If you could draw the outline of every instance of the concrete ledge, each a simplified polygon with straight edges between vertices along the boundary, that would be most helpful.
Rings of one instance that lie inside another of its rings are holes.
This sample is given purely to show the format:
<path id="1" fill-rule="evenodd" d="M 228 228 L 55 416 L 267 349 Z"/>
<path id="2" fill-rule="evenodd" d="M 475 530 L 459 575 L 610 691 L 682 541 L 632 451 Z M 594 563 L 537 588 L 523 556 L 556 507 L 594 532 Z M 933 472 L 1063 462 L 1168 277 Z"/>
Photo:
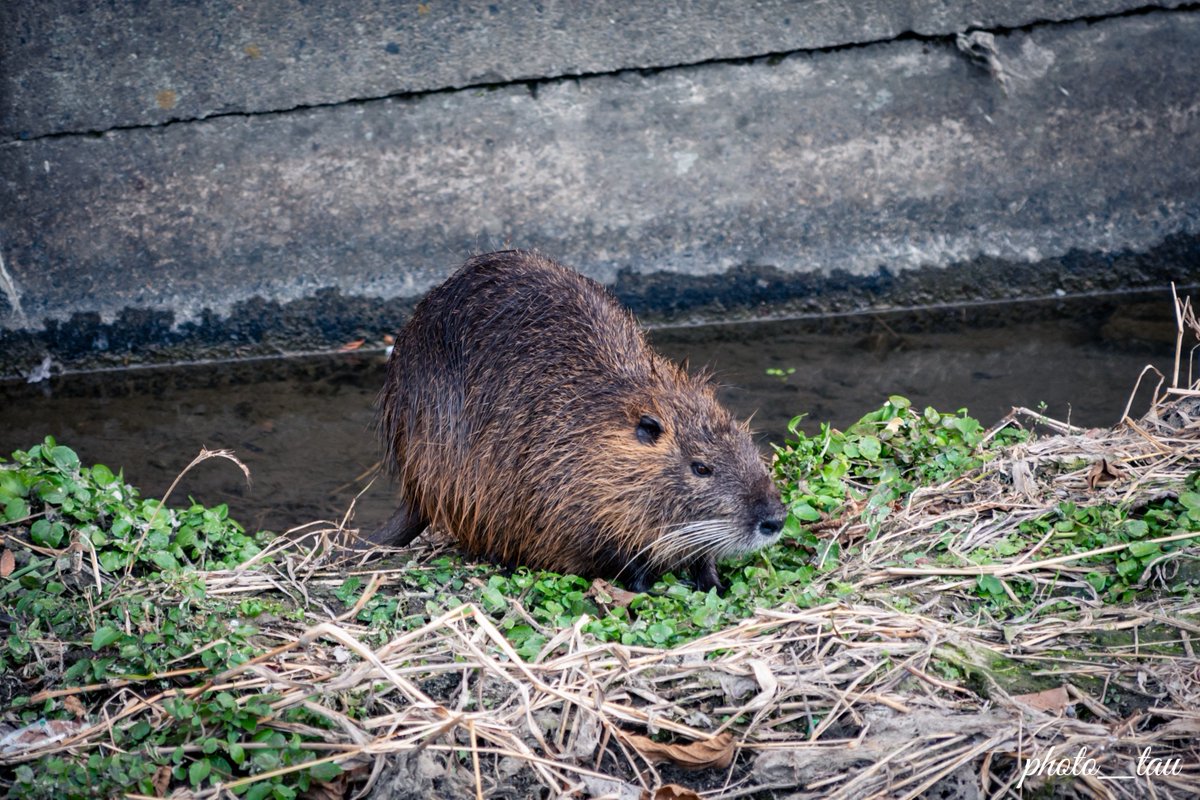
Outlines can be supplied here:
<path id="1" fill-rule="evenodd" d="M 349 330 L 394 328 L 405 307 L 470 253 L 506 246 L 537 247 L 620 289 L 652 315 L 682 314 L 723 303 L 702 286 L 685 302 L 684 286 L 759 285 L 772 304 L 841 284 L 862 299 L 911 271 L 933 276 L 922 284 L 927 301 L 1005 291 L 1023 296 L 1051 294 L 1063 274 L 1079 289 L 1194 276 L 1200 223 L 1200 12 L 1175 11 L 1033 28 L 996 37 L 994 49 L 970 56 L 947 41 L 912 40 L 785 57 L 396 98 L 282 114 L 226 117 L 187 124 L 113 131 L 97 137 L 51 137 L 0 146 L 0 294 L 6 298 L 4 328 L 27 331 L 5 347 L 5 375 L 25 369 L 39 346 L 57 342 L 53 355 L 170 340 L 176 330 L 198 331 L 196 342 L 297 347 Z M 1178 259 L 1151 263 L 1137 257 L 1156 248 Z M 123 346 L 116 331 L 135 331 Z M 1036 264 L 1070 267 L 1029 271 Z"/>
<path id="2" fill-rule="evenodd" d="M 1045 305 L 1035 302 L 1015 306 L 1005 301 L 1042 297 L 1050 299 L 1123 295 L 1132 289 L 1159 289 L 1163 304 L 1169 303 L 1168 281 L 1185 281 L 1179 291 L 1193 294 L 1200 286 L 1200 236 L 1171 236 L 1161 245 L 1145 252 L 1089 253 L 1074 251 L 1060 257 L 1022 265 L 983 257 L 972 262 L 893 273 L 885 269 L 869 275 L 851 275 L 845 272 L 786 274 L 772 267 L 745 266 L 714 277 L 621 271 L 612 287 L 617 296 L 651 326 L 697 320 L 761 319 L 772 316 L 806 317 L 833 327 L 845 322 L 842 312 L 935 307 L 973 325 L 995 325 Z M 199 319 L 179 323 L 171 310 L 126 309 L 108 322 L 95 313 L 80 312 L 63 321 L 49 320 L 42 330 L 0 330 L 0 378 L 23 378 L 52 354 L 54 371 L 122 368 L 145 364 L 184 364 L 210 360 L 332 352 L 353 341 L 364 340 L 364 352 L 381 349 L 385 334 L 394 333 L 408 316 L 417 298 L 376 298 L 343 295 L 335 290 L 323 290 L 310 297 L 284 303 L 256 298 L 234 304 L 226 317 L 204 312 Z"/>
<path id="3" fill-rule="evenodd" d="M 257 113 L 466 86 L 677 65 L 886 40 L 908 32 L 936 37 L 974 28 L 1013 28 L 1041 21 L 1075 19 L 1181 4 L 1172 0 L 970 0 L 946 4 L 912 0 L 769 0 L 753 3 L 684 0 L 672 3 L 552 0 L 532 4 L 473 2 L 394 3 L 389 0 L 302 0 L 298 2 L 106 3 L 41 0 L 0 4 L 0 140 L 145 125 L 234 113 Z"/>

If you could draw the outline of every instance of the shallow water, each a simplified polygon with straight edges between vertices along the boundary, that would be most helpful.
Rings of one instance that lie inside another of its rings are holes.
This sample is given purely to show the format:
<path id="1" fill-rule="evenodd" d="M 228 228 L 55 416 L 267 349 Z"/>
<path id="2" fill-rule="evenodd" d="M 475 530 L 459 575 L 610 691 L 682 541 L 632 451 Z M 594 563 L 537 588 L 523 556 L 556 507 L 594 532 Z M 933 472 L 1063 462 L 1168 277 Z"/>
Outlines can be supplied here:
<path id="1" fill-rule="evenodd" d="M 1174 325 L 1169 296 L 1160 295 L 981 306 L 818 319 L 733 324 L 656 330 L 649 335 L 657 348 L 669 357 L 714 369 L 724 401 L 739 415 L 751 416 L 764 445 L 783 440 L 789 419 L 803 413 L 809 430 L 824 420 L 843 428 L 895 393 L 946 411 L 965 407 L 986 425 L 999 419 L 1013 406 L 1036 407 L 1044 401 L 1047 414 L 1085 426 L 1108 426 L 1118 422 L 1140 370 L 1149 363 L 1168 373 L 1174 353 Z M 207 504 L 229 502 L 232 515 L 249 527 L 279 530 L 317 519 L 339 519 L 372 477 L 379 451 L 370 429 L 373 400 L 385 374 L 383 354 L 344 355 L 60 376 L 38 385 L 0 383 L 0 454 L 31 446 L 48 433 L 74 448 L 86 463 L 106 463 L 149 496 L 159 496 L 202 447 L 232 449 L 250 467 L 255 482 L 248 489 L 236 467 L 218 459 L 204 463 L 183 478 L 172 500 L 181 504 L 190 495 Z M 357 521 L 370 528 L 391 513 L 392 489 L 382 477 L 355 503 Z M 1144 386 L 1131 413 L 1143 413 L 1150 393 Z"/>

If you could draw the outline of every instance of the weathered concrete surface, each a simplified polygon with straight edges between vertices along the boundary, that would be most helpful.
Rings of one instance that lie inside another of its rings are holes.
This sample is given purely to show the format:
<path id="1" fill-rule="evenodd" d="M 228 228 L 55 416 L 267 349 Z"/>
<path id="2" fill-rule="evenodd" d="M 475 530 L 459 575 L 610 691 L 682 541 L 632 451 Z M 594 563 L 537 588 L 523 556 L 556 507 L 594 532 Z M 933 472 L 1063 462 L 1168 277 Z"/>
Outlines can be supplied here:
<path id="1" fill-rule="evenodd" d="M 1176 0 L 973 0 L 951 3 L 922 0 L 768 0 L 752 3 L 687 0 L 656 2 L 549 0 L 535 4 L 464 2 L 395 3 L 391 0 L 348 0 L 277 2 L 91 3 L 74 0 L 18 0 L 0 4 L 0 139 L 103 130 L 229 113 L 269 111 L 473 85 L 669 66 L 892 39 L 900 34 L 945 35 L 973 28 L 993 29 L 1182 4 Z"/>
<path id="2" fill-rule="evenodd" d="M 0 340 L 0 374 L 28 370 L 46 347 L 63 360 L 89 350 L 123 355 L 158 341 L 218 348 L 324 346 L 341 335 L 389 330 L 407 305 L 470 253 L 506 246 L 537 247 L 610 284 L 645 313 L 687 313 L 699 305 L 726 306 L 729 296 L 776 302 L 841 286 L 844 296 L 895 302 L 887 287 L 906 287 L 908 302 L 991 296 L 1016 296 L 1198 279 L 1200 256 L 1200 12 L 1178 10 L 1086 23 L 1046 25 L 997 37 L 992 66 L 964 55 L 952 42 L 905 40 L 859 48 L 690 67 L 399 98 L 273 115 L 235 116 L 86 137 L 54 137 L 0 146 L 0 285 L 2 326 L 46 330 Z"/>

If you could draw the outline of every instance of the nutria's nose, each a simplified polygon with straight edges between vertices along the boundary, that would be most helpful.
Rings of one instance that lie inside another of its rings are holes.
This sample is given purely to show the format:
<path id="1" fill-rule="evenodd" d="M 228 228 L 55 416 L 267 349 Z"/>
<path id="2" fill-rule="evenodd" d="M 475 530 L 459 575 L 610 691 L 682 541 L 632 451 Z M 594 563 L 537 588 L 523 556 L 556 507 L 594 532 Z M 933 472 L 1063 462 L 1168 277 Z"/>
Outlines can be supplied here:
<path id="1" fill-rule="evenodd" d="M 770 537 L 776 535 L 782 530 L 784 523 L 784 518 L 773 518 L 760 521 L 758 527 L 758 533 L 765 537 Z"/>
<path id="2" fill-rule="evenodd" d="M 759 520 L 757 530 L 759 535 L 766 537 L 772 537 L 780 533 L 786 521 L 787 511 L 779 498 L 778 491 L 771 486 L 772 491 L 768 492 L 766 496 L 759 499 L 754 505 L 755 518 Z"/>

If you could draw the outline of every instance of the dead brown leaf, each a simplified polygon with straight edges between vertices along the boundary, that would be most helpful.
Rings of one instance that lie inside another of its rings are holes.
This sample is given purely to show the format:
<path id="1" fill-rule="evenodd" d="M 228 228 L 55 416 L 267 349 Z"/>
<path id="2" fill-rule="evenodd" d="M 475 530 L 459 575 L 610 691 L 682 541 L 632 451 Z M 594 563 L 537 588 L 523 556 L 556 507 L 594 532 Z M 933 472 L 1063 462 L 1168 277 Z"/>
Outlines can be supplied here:
<path id="1" fill-rule="evenodd" d="M 1103 457 L 1093 463 L 1089 469 L 1086 479 L 1087 484 L 1090 489 L 1095 490 L 1100 484 L 1113 481 L 1123 476 L 1124 470 L 1110 463 L 1107 459 Z"/>
<path id="2" fill-rule="evenodd" d="M 1010 469 L 1013 488 L 1024 497 L 1031 500 L 1037 497 L 1039 491 L 1036 477 L 1031 462 L 1023 459 L 1016 459 L 1012 461 Z"/>
<path id="3" fill-rule="evenodd" d="M 614 586 L 603 579 L 595 579 L 585 595 L 607 609 L 616 606 L 627 607 L 637 594 Z"/>
<path id="4" fill-rule="evenodd" d="M 0 577 L 8 577 L 13 571 L 15 567 L 15 557 L 11 550 L 6 548 L 0 555 Z"/>
<path id="5" fill-rule="evenodd" d="M 685 743 L 670 744 L 657 742 L 647 737 L 636 734 L 622 733 L 623 738 L 644 757 L 653 763 L 669 762 L 685 769 L 727 768 L 732 761 L 735 751 L 734 739 L 732 733 L 726 732 L 709 739 Z"/>
<path id="6" fill-rule="evenodd" d="M 70 737 L 86 727 L 85 723 L 60 719 L 32 723 L 19 730 L 6 735 L 5 742 L 8 749 L 12 751 L 41 748 Z"/>
<path id="7" fill-rule="evenodd" d="M 641 800 L 701 800 L 700 795 L 694 791 L 685 787 L 675 784 L 668 784 L 658 788 L 653 794 L 644 790 L 641 795 Z"/>
<path id="8" fill-rule="evenodd" d="M 330 782 L 318 781 L 313 781 L 307 790 L 300 794 L 301 800 L 343 800 L 350 794 L 345 772 Z"/>
<path id="9" fill-rule="evenodd" d="M 1070 698 L 1065 687 L 1062 686 L 1040 692 L 1013 696 L 1013 699 L 1031 708 L 1050 713 L 1061 714 L 1067 706 L 1071 704 Z"/>
<path id="10" fill-rule="evenodd" d="M 76 696 L 70 695 L 64 698 L 63 703 L 65 709 L 78 719 L 84 718 L 87 714 L 86 710 L 80 701 Z"/>
<path id="11" fill-rule="evenodd" d="M 155 790 L 155 794 L 160 797 L 165 797 L 170 786 L 172 775 L 172 770 L 170 766 L 163 765 L 156 770 L 153 779 L 153 785 Z"/>
<path id="12" fill-rule="evenodd" d="M 299 795 L 300 800 L 344 800 L 353 795 L 352 786 L 366 780 L 372 771 L 369 765 L 359 765 L 346 770 L 330 781 L 313 781 L 308 789 Z"/>

